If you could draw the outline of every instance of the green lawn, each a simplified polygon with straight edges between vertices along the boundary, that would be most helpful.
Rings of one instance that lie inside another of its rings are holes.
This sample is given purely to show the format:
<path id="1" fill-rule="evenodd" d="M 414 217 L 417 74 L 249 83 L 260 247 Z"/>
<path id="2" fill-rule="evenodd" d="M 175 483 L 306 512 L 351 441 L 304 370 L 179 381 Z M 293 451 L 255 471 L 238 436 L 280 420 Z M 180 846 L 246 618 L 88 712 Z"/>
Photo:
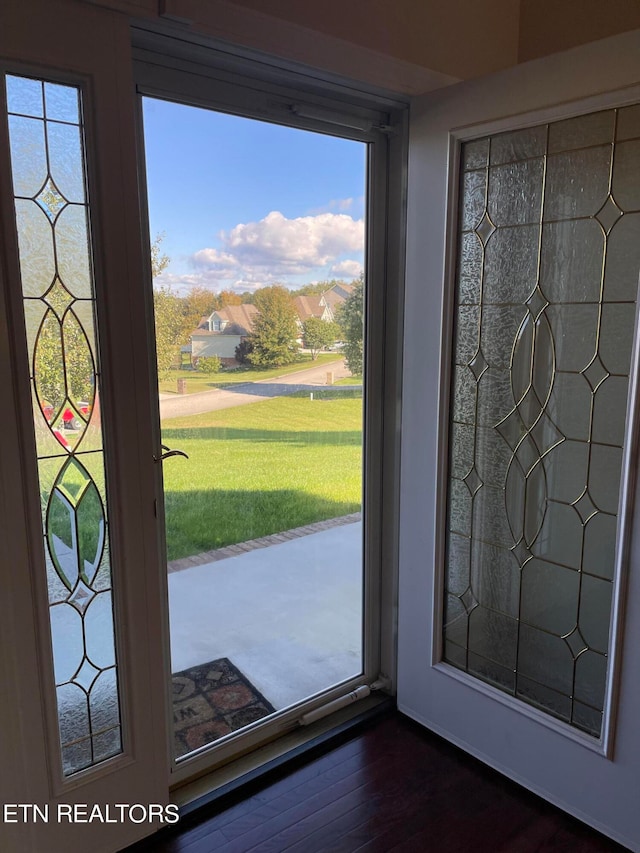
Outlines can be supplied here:
<path id="1" fill-rule="evenodd" d="M 187 379 L 186 393 L 195 393 L 242 383 L 274 378 L 308 369 L 312 367 L 327 365 L 342 360 L 343 356 L 338 353 L 321 353 L 314 362 L 309 355 L 300 355 L 300 360 L 280 368 L 262 369 L 247 367 L 241 367 L 234 370 L 220 372 L 212 375 L 189 370 L 177 370 L 172 371 L 170 378 L 159 382 L 159 390 L 164 393 L 177 393 L 177 379 Z"/>
<path id="2" fill-rule="evenodd" d="M 362 374 L 354 376 L 346 377 L 338 380 L 333 384 L 337 385 L 363 385 L 363 378 Z"/>
<path id="3" fill-rule="evenodd" d="M 361 504 L 361 442 L 362 401 L 358 399 L 311 400 L 303 398 L 279 398 L 218 412 L 171 420 L 163 431 L 163 442 L 189 453 L 189 460 L 177 457 L 164 462 L 168 556 L 171 560 L 330 518 L 358 511 Z"/>

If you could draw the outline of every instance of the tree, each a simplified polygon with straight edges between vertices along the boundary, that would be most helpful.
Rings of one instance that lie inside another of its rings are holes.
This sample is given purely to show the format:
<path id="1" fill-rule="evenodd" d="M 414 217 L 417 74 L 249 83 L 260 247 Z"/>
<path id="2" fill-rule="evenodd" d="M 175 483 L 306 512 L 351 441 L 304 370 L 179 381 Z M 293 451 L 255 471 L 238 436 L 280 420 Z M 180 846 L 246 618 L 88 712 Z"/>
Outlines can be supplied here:
<path id="1" fill-rule="evenodd" d="M 303 323 L 303 343 L 305 347 L 311 351 L 312 360 L 316 360 L 319 352 L 334 343 L 340 334 L 340 328 L 336 323 L 330 322 L 326 322 L 319 318 L 315 317 L 311 317 Z"/>
<path id="2" fill-rule="evenodd" d="M 252 342 L 248 338 L 244 338 L 235 349 L 235 359 L 240 364 L 250 364 L 249 357 L 253 350 Z"/>
<path id="3" fill-rule="evenodd" d="M 192 286 L 182 300 L 185 320 L 185 328 L 188 334 L 192 332 L 198 325 L 203 317 L 209 317 L 214 310 L 220 307 L 218 296 L 211 291 L 204 287 L 196 286 Z"/>
<path id="4" fill-rule="evenodd" d="M 158 277 L 168 266 L 170 262 L 170 258 L 161 252 L 161 244 L 164 238 L 164 232 L 157 234 L 151 245 L 151 255 L 152 277 L 154 279 Z"/>
<path id="5" fill-rule="evenodd" d="M 159 380 L 167 378 L 178 354 L 179 347 L 185 340 L 184 316 L 182 312 L 180 301 L 169 285 L 162 284 L 154 286 L 154 308 L 156 343 L 157 367 Z"/>
<path id="6" fill-rule="evenodd" d="M 341 279 L 331 279 L 304 285 L 290 292 L 293 297 L 307 295 L 320 295 L 326 291 L 337 285 L 345 285 L 348 283 Z"/>
<path id="7" fill-rule="evenodd" d="M 350 296 L 341 306 L 338 312 L 337 321 L 342 330 L 345 341 L 344 349 L 346 364 L 352 375 L 360 375 L 363 371 L 364 306 L 364 276 L 362 273 L 359 278 L 354 284 L 354 288 Z"/>
<path id="8" fill-rule="evenodd" d="M 280 285 L 262 288 L 256 295 L 255 304 L 259 312 L 254 322 L 254 331 L 250 338 L 252 350 L 247 357 L 251 364 L 258 366 L 279 366 L 293 362 L 298 352 L 296 314 L 289 291 Z"/>
<path id="9" fill-rule="evenodd" d="M 154 283 L 154 309 L 157 367 L 159 380 L 167 377 L 178 352 L 178 348 L 185 339 L 185 321 L 181 302 L 173 292 L 169 284 L 160 284 Z M 151 244 L 151 257 L 152 275 L 155 280 L 166 268 L 170 262 L 169 257 L 161 252 L 161 245 L 164 235 L 159 233 Z"/>
<path id="10" fill-rule="evenodd" d="M 242 304 L 242 296 L 230 290 L 222 290 L 218 295 L 218 307 L 222 308 L 228 306 L 233 306 Z"/>

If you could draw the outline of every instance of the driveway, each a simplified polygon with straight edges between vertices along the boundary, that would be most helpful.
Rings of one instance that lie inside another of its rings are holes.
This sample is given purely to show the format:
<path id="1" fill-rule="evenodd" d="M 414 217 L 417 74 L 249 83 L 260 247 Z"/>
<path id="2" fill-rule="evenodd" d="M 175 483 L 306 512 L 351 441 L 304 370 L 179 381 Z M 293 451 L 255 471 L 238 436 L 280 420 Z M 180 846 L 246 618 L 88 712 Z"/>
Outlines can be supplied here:
<path id="1" fill-rule="evenodd" d="M 326 385 L 327 372 L 332 371 L 335 379 L 347 378 L 350 374 L 343 360 L 324 365 L 314 367 L 279 377 L 275 380 L 261 380 L 254 382 L 240 383 L 232 388 L 218 389 L 187 395 L 160 394 L 160 415 L 162 421 L 173 418 L 198 414 L 254 403 L 276 397 L 289 395 L 299 391 L 312 391 Z M 340 388 L 353 389 L 353 386 L 336 386 Z"/>

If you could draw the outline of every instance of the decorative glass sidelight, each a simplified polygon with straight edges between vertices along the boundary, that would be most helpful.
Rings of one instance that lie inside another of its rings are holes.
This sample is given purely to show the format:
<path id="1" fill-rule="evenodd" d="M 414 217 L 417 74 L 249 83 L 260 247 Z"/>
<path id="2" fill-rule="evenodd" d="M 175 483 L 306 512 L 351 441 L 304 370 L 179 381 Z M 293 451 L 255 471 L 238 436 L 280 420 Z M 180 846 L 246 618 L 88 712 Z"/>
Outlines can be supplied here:
<path id="1" fill-rule="evenodd" d="M 10 146 L 25 322 L 27 337 L 49 597 L 50 618 L 63 772 L 67 776 L 122 752 L 115 646 L 103 441 L 99 391 L 100 369 L 96 342 L 95 301 L 85 171 L 85 157 L 80 90 L 76 87 L 8 74 L 6 84 Z"/>
<path id="2" fill-rule="evenodd" d="M 452 390 L 444 635 L 444 660 L 598 738 L 601 731 L 607 673 L 618 510 L 640 257 L 640 106 L 631 106 L 467 142 L 462 146 L 453 386 Z"/>

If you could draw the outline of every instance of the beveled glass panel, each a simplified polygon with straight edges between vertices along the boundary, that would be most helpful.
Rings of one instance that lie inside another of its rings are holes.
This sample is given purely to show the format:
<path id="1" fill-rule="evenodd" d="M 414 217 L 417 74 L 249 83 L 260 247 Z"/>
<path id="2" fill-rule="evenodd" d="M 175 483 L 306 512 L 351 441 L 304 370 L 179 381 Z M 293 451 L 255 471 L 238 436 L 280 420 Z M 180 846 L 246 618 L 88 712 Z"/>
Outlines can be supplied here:
<path id="1" fill-rule="evenodd" d="M 30 200 L 17 198 L 15 202 L 16 221 L 18 234 L 18 242 L 21 261 L 21 273 L 24 297 L 41 297 L 54 281 L 56 271 L 52 229 L 46 216 L 37 204 Z"/>
<path id="2" fill-rule="evenodd" d="M 616 515 L 618 508 L 622 455 L 622 449 L 605 445 L 594 444 L 591 449 L 589 477 L 589 493 L 597 508 L 604 512 Z"/>
<path id="3" fill-rule="evenodd" d="M 574 700 L 573 705 L 573 713 L 572 724 L 577 727 L 597 737 L 602 727 L 602 712 L 589 706 Z"/>
<path id="4" fill-rule="evenodd" d="M 464 174 L 463 179 L 465 190 L 462 203 L 461 214 L 461 226 L 462 230 L 471 230 L 476 228 L 482 219 L 486 205 L 486 181 L 487 179 L 485 171 L 472 171 Z"/>
<path id="5" fill-rule="evenodd" d="M 547 300 L 552 303 L 599 302 L 602 282 L 602 268 L 604 252 L 604 235 L 596 220 L 583 220 L 549 223 L 543 227 L 540 279 L 540 286 Z"/>
<path id="6" fill-rule="evenodd" d="M 578 372 L 587 367 L 596 354 L 599 324 L 599 309 L 597 304 L 561 304 L 555 304 L 548 307 L 546 313 L 553 332 L 556 369 L 560 371 L 567 371 Z"/>
<path id="7" fill-rule="evenodd" d="M 547 131 L 546 125 L 500 134 L 491 139 L 491 152 L 490 159 L 491 165 L 495 165 L 542 156 L 545 152 Z"/>
<path id="8" fill-rule="evenodd" d="M 446 640 L 451 641 L 466 649 L 468 646 L 467 637 L 468 619 L 467 612 L 464 605 L 459 597 L 448 593 L 445 598 L 444 627 Z"/>
<path id="9" fill-rule="evenodd" d="M 574 663 L 572 652 L 568 645 L 559 637 L 523 623 L 520 627 L 520 636 L 518 664 L 520 674 L 543 685 L 571 697 Z"/>
<path id="10" fill-rule="evenodd" d="M 514 402 L 511 387 L 509 371 L 507 368 L 490 368 L 484 373 L 479 382 L 478 395 L 478 412 L 477 419 L 479 424 L 485 426 L 495 426 L 498 421 L 507 416 L 513 409 Z"/>
<path id="11" fill-rule="evenodd" d="M 456 339 L 452 357 L 463 363 L 454 370 L 450 454 L 449 526 L 445 585 L 448 592 L 444 655 L 447 662 L 597 737 L 600 732 L 606 678 L 619 499 L 640 256 L 640 218 L 628 213 L 640 172 L 635 142 L 613 145 L 615 111 L 608 111 L 491 138 L 489 167 L 475 159 L 474 186 L 460 182 L 462 211 L 475 207 L 477 240 L 485 246 L 482 254 L 466 234 L 459 234 L 460 252 L 476 251 L 472 266 L 460 260 L 459 270 L 472 268 L 472 276 L 458 276 Z M 476 187 L 483 185 L 481 174 L 488 175 L 487 211 L 482 213 Z M 617 196 L 615 170 L 628 187 Z M 479 345 L 476 351 L 476 317 L 480 322 Z M 635 114 L 627 113 L 627 135 Z M 473 278 L 473 304 L 467 296 Z"/>
<path id="12" fill-rule="evenodd" d="M 587 441 L 589 437 L 589 423 L 592 400 L 592 392 L 586 378 L 578 373 L 568 373 L 557 371 L 555 375 L 554 386 L 547 405 L 546 411 L 562 435 L 568 439 Z"/>
<path id="13" fill-rule="evenodd" d="M 451 569 L 447 579 L 447 590 L 457 596 L 462 596 L 469 587 L 470 541 L 468 538 L 457 535 L 451 535 L 449 548 Z"/>
<path id="14" fill-rule="evenodd" d="M 609 626 L 611 606 L 612 586 L 611 582 L 603 579 L 585 575 L 582 579 L 578 625 L 583 636 L 590 649 L 604 654 L 608 652 Z"/>
<path id="15" fill-rule="evenodd" d="M 461 479 L 467 476 L 474 464 L 474 452 L 475 432 L 472 426 L 468 424 L 454 423 L 452 430 L 453 456 L 455 462 L 452 470 L 453 474 Z"/>
<path id="16" fill-rule="evenodd" d="M 478 347 L 480 326 L 480 316 L 479 307 L 474 305 L 461 305 L 458 313 L 457 354 L 457 362 L 464 365 L 468 364 L 473 358 L 476 353 Z"/>
<path id="17" fill-rule="evenodd" d="M 7 105 L 9 114 L 16 114 L 43 118 L 43 86 L 42 81 L 23 77 L 6 76 Z"/>
<path id="18" fill-rule="evenodd" d="M 43 539 L 63 775 L 71 775 L 121 752 L 120 712 L 117 680 L 105 468 L 100 407 L 96 393 L 99 375 L 94 308 L 95 296 L 90 257 L 91 246 L 85 185 L 85 157 L 78 88 L 10 76 L 6 78 L 9 107 L 10 149 L 14 181 L 16 219 L 38 464 Z M 21 114 L 42 115 L 44 120 L 23 118 Z"/>
<path id="19" fill-rule="evenodd" d="M 638 285 L 638 271 L 640 267 L 640 214 L 625 214 L 616 224 L 607 238 L 607 252 L 604 283 L 604 299 L 608 301 L 635 302 Z"/>
<path id="20" fill-rule="evenodd" d="M 629 372 L 632 346 L 635 324 L 635 311 L 625 304 L 604 304 L 602 308 L 599 354 L 604 367 L 610 373 L 626 376 Z"/>
<path id="21" fill-rule="evenodd" d="M 611 145 L 578 151 L 574 151 L 548 156 L 544 209 L 544 217 L 550 221 L 595 215 L 604 204 L 609 193 Z"/>
<path id="22" fill-rule="evenodd" d="M 79 94 L 78 89 L 74 86 L 69 86 L 47 82 L 44 85 L 46 115 L 48 120 L 67 122 L 78 126 L 80 122 L 79 111 Z M 53 122 L 50 121 L 49 127 L 53 127 Z"/>
<path id="23" fill-rule="evenodd" d="M 587 474 L 589 467 L 589 445 L 585 442 L 565 440 L 557 446 L 545 457 L 546 483 L 546 496 L 552 500 L 567 503 L 572 503 L 580 498 L 587 485 Z"/>
<path id="24" fill-rule="evenodd" d="M 573 507 L 547 499 L 543 524 L 540 533 L 532 547 L 532 552 L 543 559 L 577 569 L 581 566 L 583 526 L 579 514 Z"/>
<path id="25" fill-rule="evenodd" d="M 555 716 L 568 722 L 571 718 L 572 701 L 570 697 L 519 674 L 517 681 L 517 688 L 516 695 L 525 701 Z"/>
<path id="26" fill-rule="evenodd" d="M 522 568 L 522 600 L 521 619 L 530 625 L 560 636 L 570 632 L 576 624 L 576 615 L 575 608 L 579 592 L 580 576 L 578 572 L 541 560 L 533 559 Z M 549 589 L 554 589 L 554 596 L 549 596 Z"/>
<path id="27" fill-rule="evenodd" d="M 540 228 L 533 226 L 507 227 L 498 229 L 487 245 L 485 254 L 483 300 L 484 304 L 522 304 L 530 295 L 536 286 Z"/>
<path id="28" fill-rule="evenodd" d="M 46 149 L 45 145 L 44 122 L 38 119 L 16 116 L 10 116 L 9 123 L 10 132 L 14 154 L 12 158 L 12 174 L 14 193 L 19 196 L 30 197 L 36 196 L 45 182 L 48 174 Z"/>
<path id="29" fill-rule="evenodd" d="M 618 116 L 616 138 L 620 140 L 630 139 L 640 137 L 640 105 L 633 105 L 631 106 L 622 108 L 618 110 Z"/>
<path id="30" fill-rule="evenodd" d="M 514 671 L 480 655 L 470 652 L 468 656 L 468 671 L 485 681 L 496 686 L 510 693 L 514 691 L 515 685 L 515 673 Z"/>
<path id="31" fill-rule="evenodd" d="M 69 291 L 77 298 L 90 298 L 93 286 L 91 276 L 89 261 L 89 249 L 87 219 L 85 206 L 75 205 L 69 205 L 61 213 L 56 222 L 55 231 L 58 267 L 60 277 Z"/>
<path id="32" fill-rule="evenodd" d="M 640 139 L 616 144 L 616 154 L 614 164 L 612 190 L 616 201 L 623 211 L 628 212 L 640 210 Z"/>
<path id="33" fill-rule="evenodd" d="M 460 479 L 452 478 L 450 486 L 451 491 L 450 502 L 450 513 L 449 524 L 450 530 L 466 536 L 470 536 L 471 530 L 472 497 L 466 484 Z"/>
<path id="34" fill-rule="evenodd" d="M 489 138 L 468 142 L 464 147 L 463 166 L 464 170 L 473 170 L 482 168 L 487 165 L 489 150 Z"/>
<path id="35" fill-rule="evenodd" d="M 549 153 L 555 153 L 571 149 L 582 148 L 612 142 L 615 123 L 615 109 L 577 117 L 553 123 L 549 128 Z"/>
<path id="36" fill-rule="evenodd" d="M 453 396 L 454 416 L 454 420 L 460 422 L 472 423 L 475 421 L 476 397 L 476 384 L 471 370 L 467 367 L 457 367 L 454 374 L 454 392 Z"/>
<path id="37" fill-rule="evenodd" d="M 492 221 L 497 227 L 535 223 L 539 222 L 542 201 L 544 164 L 542 158 L 490 168 L 489 177 L 488 211 Z"/>
<path id="38" fill-rule="evenodd" d="M 604 702 L 604 691 L 606 679 L 607 658 L 602 654 L 588 650 L 576 660 L 576 669 L 574 691 L 574 696 L 576 700 L 587 704 L 597 709 L 602 709 Z"/>
<path id="39" fill-rule="evenodd" d="M 493 611 L 496 611 L 517 619 L 520 593 L 520 568 L 516 558 L 511 550 L 476 540 L 473 544 L 473 552 L 471 584 L 479 604 Z"/>
<path id="40" fill-rule="evenodd" d="M 84 177 L 82 171 L 78 170 L 77 165 L 81 152 L 81 144 L 80 128 L 73 125 L 50 123 L 47 132 L 50 170 L 51 176 L 60 192 L 68 202 L 83 204 L 85 200 Z"/>
<path id="41" fill-rule="evenodd" d="M 482 274 L 482 245 L 476 233 L 466 233 L 462 235 L 458 275 L 458 289 L 460 296 L 460 304 L 478 304 L 480 300 L 480 289 Z"/>
<path id="42" fill-rule="evenodd" d="M 609 376 L 598 388 L 595 395 L 593 413 L 592 435 L 594 442 L 622 446 L 624 439 L 624 430 L 628 393 L 628 378 L 620 376 Z"/>
<path id="43" fill-rule="evenodd" d="M 517 621 L 503 614 L 492 611 L 484 607 L 478 606 L 469 614 L 469 649 L 484 657 L 510 669 L 514 669 L 516 662 L 516 640 L 518 629 Z"/>
<path id="44" fill-rule="evenodd" d="M 617 521 L 616 516 L 599 512 L 587 522 L 584 534 L 584 548 L 583 571 L 587 573 L 607 579 L 613 579 L 615 564 Z"/>

